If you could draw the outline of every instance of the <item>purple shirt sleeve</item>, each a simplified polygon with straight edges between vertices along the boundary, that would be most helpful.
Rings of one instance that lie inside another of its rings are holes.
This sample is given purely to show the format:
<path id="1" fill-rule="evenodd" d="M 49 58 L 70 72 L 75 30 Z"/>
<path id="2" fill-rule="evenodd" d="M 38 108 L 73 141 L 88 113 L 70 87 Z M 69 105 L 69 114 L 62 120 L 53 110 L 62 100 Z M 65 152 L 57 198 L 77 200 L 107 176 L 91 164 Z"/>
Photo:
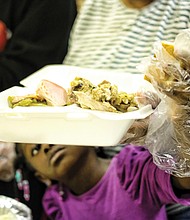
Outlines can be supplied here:
<path id="1" fill-rule="evenodd" d="M 123 186 L 131 195 L 134 199 L 137 198 L 139 199 L 146 198 L 146 200 L 151 201 L 156 205 L 160 206 L 164 204 L 175 203 L 179 203 L 185 205 L 190 205 L 190 194 L 182 195 L 178 198 L 175 194 L 171 182 L 171 175 L 160 169 L 153 163 L 153 159 L 150 153 L 144 147 L 136 146 L 130 146 L 125 147 L 118 156 L 118 171 L 119 177 Z M 138 189 L 140 190 L 133 190 Z"/>

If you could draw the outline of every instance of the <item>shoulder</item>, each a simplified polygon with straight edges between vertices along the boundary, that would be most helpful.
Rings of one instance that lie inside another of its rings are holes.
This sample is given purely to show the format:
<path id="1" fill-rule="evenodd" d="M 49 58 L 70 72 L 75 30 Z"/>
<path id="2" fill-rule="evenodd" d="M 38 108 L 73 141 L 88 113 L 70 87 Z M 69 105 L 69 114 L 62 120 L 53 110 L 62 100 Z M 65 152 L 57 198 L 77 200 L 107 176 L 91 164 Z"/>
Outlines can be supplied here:
<path id="1" fill-rule="evenodd" d="M 118 162 L 121 163 L 126 163 L 126 159 L 129 160 L 134 160 L 134 158 L 137 164 L 137 162 L 141 162 L 143 163 L 148 159 L 152 160 L 152 157 L 150 153 L 145 147 L 141 146 L 130 145 L 126 145 L 120 152 L 116 157 L 118 158 Z"/>
<path id="2" fill-rule="evenodd" d="M 52 202 L 56 200 L 56 199 L 60 199 L 59 189 L 59 185 L 57 184 L 53 184 L 55 185 L 52 185 L 48 187 L 47 188 L 43 197 L 43 202 L 45 206 L 47 202 Z"/>
<path id="3" fill-rule="evenodd" d="M 43 199 L 42 201 L 44 210 L 47 216 L 53 219 L 63 219 L 62 217 L 63 213 L 62 208 L 63 201 L 62 196 L 59 189 L 59 184 L 55 184 L 49 187 L 48 187 L 43 197 Z"/>
<path id="4" fill-rule="evenodd" d="M 151 202 L 153 197 L 157 202 L 155 202 L 160 204 L 163 203 L 162 197 L 163 193 L 168 190 L 172 191 L 170 181 L 170 175 L 165 172 L 161 170 L 154 164 L 152 156 L 149 152 L 145 147 L 139 146 L 128 145 L 115 157 L 117 165 L 117 174 L 121 184 L 129 194 L 130 193 L 133 198 L 148 198 L 151 194 L 150 198 Z"/>
<path id="5" fill-rule="evenodd" d="M 129 182 L 137 186 L 140 181 L 145 181 L 146 178 L 148 182 L 150 179 L 152 182 L 152 178 L 149 177 L 152 175 L 156 175 L 157 171 L 158 173 L 158 169 L 160 173 L 159 175 L 164 175 L 164 172 L 160 170 L 158 168 L 153 162 L 153 160 L 152 156 L 146 148 L 141 146 L 127 145 L 120 152 L 117 156 L 115 156 L 117 171 L 118 176 L 122 183 L 122 184 L 126 186 Z"/>
<path id="6" fill-rule="evenodd" d="M 128 145 L 121 150 L 119 154 L 115 156 L 117 160 L 117 166 L 121 168 L 124 166 L 125 168 L 126 169 L 130 171 L 131 170 L 135 167 L 135 168 L 138 167 L 138 170 L 142 171 L 142 169 L 147 165 L 148 166 L 153 163 L 152 155 L 150 153 L 146 148 L 142 146 Z"/>

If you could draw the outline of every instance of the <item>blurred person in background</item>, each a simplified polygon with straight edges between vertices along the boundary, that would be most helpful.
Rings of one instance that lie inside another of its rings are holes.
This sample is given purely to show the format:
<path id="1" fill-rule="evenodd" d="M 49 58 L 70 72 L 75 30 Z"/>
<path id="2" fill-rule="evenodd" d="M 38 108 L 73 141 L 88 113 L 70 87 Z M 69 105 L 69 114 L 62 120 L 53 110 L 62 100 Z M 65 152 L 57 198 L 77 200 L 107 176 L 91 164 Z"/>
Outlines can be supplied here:
<path id="1" fill-rule="evenodd" d="M 21 80 L 42 67 L 48 64 L 58 64 L 62 62 L 67 52 L 69 34 L 77 13 L 76 3 L 75 0 L 59 0 L 55 1 L 49 0 L 35 0 L 31 1 L 27 0 L 0 0 L 0 91 L 19 84 Z M 29 170 L 25 164 L 20 161 L 17 165 L 17 170 L 13 166 L 13 162 L 16 156 L 15 147 L 13 143 L 6 143 L 0 142 L 0 195 L 3 195 L 15 198 L 29 206 L 31 208 L 34 220 L 40 220 L 43 213 L 42 210 L 41 200 L 46 186 L 35 177 L 34 173 Z M 13 178 L 16 171 L 16 179 Z"/>
<path id="2" fill-rule="evenodd" d="M 137 67 L 145 57 L 150 57 L 153 52 L 154 43 L 158 41 L 173 41 L 178 33 L 182 30 L 190 27 L 190 0 L 104 0 L 85 0 L 83 3 L 72 30 L 69 43 L 69 50 L 63 62 L 63 64 L 89 68 L 113 70 L 126 73 L 139 74 L 143 73 Z M 181 219 L 190 219 L 189 207 L 174 205 L 167 208 L 169 219 Z M 106 153 L 108 157 L 112 157 L 122 149 L 119 146 L 114 148 L 106 148 Z"/>
<path id="3" fill-rule="evenodd" d="M 188 28 L 190 23 L 190 2 L 187 0 L 133 0 L 85 0 L 80 10 L 72 30 L 69 43 L 69 49 L 63 63 L 69 65 L 80 66 L 88 68 L 106 69 L 110 69 L 127 73 L 142 73 L 137 67 L 141 62 L 143 58 L 148 57 L 153 53 L 153 44 L 158 41 L 162 40 L 173 41 L 178 33 L 182 30 Z"/>
<path id="4" fill-rule="evenodd" d="M 0 91 L 4 90 L 14 85 L 18 85 L 21 80 L 30 74 L 36 71 L 47 64 L 57 64 L 61 63 L 67 52 L 68 37 L 74 20 L 76 15 L 76 4 L 74 0 L 66 1 L 68 0 L 59 0 L 55 2 L 51 0 L 40 0 L 42 1 L 35 0 L 31 1 L 25 0 L 5 0 L 7 1 L 0 0 Z"/>

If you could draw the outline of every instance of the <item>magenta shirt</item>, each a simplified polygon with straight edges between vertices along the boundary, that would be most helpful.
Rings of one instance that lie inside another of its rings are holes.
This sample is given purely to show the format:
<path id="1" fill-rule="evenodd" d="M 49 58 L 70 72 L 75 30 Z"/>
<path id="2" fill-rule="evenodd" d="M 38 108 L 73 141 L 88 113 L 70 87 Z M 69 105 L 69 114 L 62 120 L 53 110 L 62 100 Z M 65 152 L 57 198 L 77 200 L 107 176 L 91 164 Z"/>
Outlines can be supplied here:
<path id="1" fill-rule="evenodd" d="M 100 181 L 89 191 L 79 196 L 76 196 L 71 193 L 65 188 L 63 197 L 60 196 L 59 190 L 59 186 L 55 185 L 48 188 L 44 196 L 43 202 L 44 208 L 48 216 L 55 220 L 133 220 L 131 219 L 140 220 L 162 220 L 166 219 L 165 204 L 174 203 L 180 203 L 186 205 L 190 205 L 190 195 L 185 195 L 189 199 L 181 198 L 177 198 L 172 189 L 170 181 L 170 175 L 159 169 L 153 162 L 150 153 L 144 148 L 130 145 L 125 147 L 118 155 L 113 158 L 107 171 Z"/>

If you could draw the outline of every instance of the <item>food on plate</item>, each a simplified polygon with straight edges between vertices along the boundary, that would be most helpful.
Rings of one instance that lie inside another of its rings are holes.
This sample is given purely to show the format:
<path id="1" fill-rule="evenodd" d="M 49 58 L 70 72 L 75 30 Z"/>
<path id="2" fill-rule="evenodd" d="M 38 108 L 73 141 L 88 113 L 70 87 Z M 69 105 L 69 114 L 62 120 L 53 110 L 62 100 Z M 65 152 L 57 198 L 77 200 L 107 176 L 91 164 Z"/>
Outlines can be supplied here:
<path id="1" fill-rule="evenodd" d="M 42 80 L 37 89 L 36 94 L 39 97 L 47 102 L 47 105 L 54 106 L 63 106 L 67 104 L 67 91 L 62 87 L 54 83 L 47 80 Z"/>
<path id="2" fill-rule="evenodd" d="M 120 92 L 118 91 L 118 87 L 115 85 L 111 85 L 111 83 L 105 80 L 104 80 L 99 84 L 97 86 L 93 85 L 90 81 L 80 77 L 76 77 L 71 83 L 71 87 L 68 92 L 69 99 L 71 103 L 77 103 L 80 107 L 95 110 L 107 111 L 112 112 L 127 112 L 131 111 L 138 110 L 138 105 L 135 99 L 135 94 L 128 94 L 125 92 Z"/>
<path id="3" fill-rule="evenodd" d="M 93 84 L 88 80 L 84 78 L 80 77 L 76 77 L 72 82 L 71 80 L 70 86 L 67 90 L 59 85 L 47 80 L 42 80 L 37 88 L 35 94 L 30 94 L 23 96 L 8 96 L 8 102 L 10 107 L 13 108 L 17 106 L 64 106 L 69 105 L 76 104 L 82 108 L 94 110 L 113 112 L 126 112 L 138 110 L 139 108 L 135 98 L 135 94 L 127 94 L 126 92 L 122 92 L 118 91 L 118 87 L 105 80 L 104 80 L 99 84 L 97 86 Z"/>
<path id="4" fill-rule="evenodd" d="M 29 95 L 19 96 L 9 96 L 8 99 L 8 103 L 9 107 L 13 108 L 17 106 L 25 106 L 23 107 L 30 106 L 45 106 L 47 105 L 46 101 L 41 99 L 35 94 L 27 94 Z"/>
<path id="5" fill-rule="evenodd" d="M 54 83 L 47 80 L 42 80 L 37 89 L 35 94 L 30 94 L 23 96 L 9 96 L 8 99 L 9 106 L 13 108 L 17 106 L 25 106 L 23 107 L 30 106 L 63 106 L 67 104 L 67 91 L 62 87 Z"/>

